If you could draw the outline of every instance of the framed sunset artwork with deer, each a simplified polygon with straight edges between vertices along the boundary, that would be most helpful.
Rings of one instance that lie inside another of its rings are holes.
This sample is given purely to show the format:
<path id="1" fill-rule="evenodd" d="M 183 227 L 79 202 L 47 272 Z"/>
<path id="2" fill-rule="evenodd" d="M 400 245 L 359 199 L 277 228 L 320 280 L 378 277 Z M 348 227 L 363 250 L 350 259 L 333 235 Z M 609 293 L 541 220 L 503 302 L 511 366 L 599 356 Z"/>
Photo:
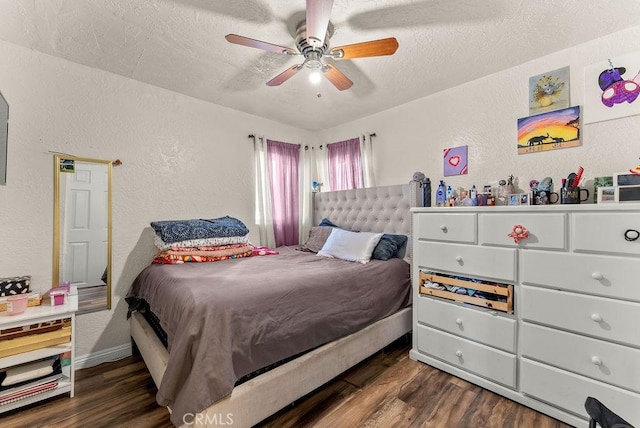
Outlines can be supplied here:
<path id="1" fill-rule="evenodd" d="M 574 106 L 563 109 L 539 114 L 518 119 L 518 125 L 517 148 L 518 154 L 524 154 L 540 152 L 557 149 L 575 147 L 580 146 L 580 106 Z"/>
<path id="2" fill-rule="evenodd" d="M 444 175 L 445 176 L 465 175 L 468 171 L 468 145 L 443 149 Z"/>

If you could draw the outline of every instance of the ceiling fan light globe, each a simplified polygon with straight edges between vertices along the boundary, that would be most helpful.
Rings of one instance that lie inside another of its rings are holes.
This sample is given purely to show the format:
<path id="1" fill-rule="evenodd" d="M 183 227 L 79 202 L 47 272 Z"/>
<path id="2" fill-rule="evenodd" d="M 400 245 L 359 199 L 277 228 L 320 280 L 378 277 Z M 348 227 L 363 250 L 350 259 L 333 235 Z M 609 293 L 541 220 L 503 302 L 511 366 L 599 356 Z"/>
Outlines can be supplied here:
<path id="1" fill-rule="evenodd" d="M 320 83 L 322 77 L 321 72 L 317 69 L 311 72 L 309 76 L 309 79 L 312 84 L 316 85 Z"/>

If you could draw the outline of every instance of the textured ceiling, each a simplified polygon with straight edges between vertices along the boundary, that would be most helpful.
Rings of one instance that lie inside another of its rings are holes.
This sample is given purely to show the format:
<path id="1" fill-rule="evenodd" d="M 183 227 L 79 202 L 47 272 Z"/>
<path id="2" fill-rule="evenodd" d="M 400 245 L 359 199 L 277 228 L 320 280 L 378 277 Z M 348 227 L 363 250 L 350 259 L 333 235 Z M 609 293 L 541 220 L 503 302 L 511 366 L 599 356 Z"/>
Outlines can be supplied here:
<path id="1" fill-rule="evenodd" d="M 304 18 L 305 0 L 0 0 L 0 39 L 12 43 L 218 104 L 309 130 L 325 128 L 351 121 L 545 55 L 640 23 L 640 2 L 633 0 L 335 0 L 331 16 L 335 31 L 329 45 L 338 46 L 394 36 L 398 39 L 399 49 L 393 56 L 353 59 L 333 63 L 355 83 L 351 89 L 340 92 L 324 79 L 316 86 L 310 83 L 305 69 L 279 87 L 267 87 L 264 83 L 301 59 L 228 43 L 223 36 L 233 33 L 283 46 L 294 47 L 292 34 L 297 23 Z"/>

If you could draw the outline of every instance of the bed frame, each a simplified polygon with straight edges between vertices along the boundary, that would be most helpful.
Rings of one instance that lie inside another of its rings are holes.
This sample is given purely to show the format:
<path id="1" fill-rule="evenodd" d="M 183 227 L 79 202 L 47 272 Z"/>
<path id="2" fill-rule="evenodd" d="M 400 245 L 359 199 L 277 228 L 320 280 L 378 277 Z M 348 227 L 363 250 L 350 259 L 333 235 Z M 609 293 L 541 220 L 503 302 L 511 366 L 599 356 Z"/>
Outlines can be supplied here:
<path id="1" fill-rule="evenodd" d="M 344 372 L 410 331 L 412 324 L 411 308 L 406 308 L 355 333 L 324 345 L 293 360 L 237 386 L 230 395 L 212 405 L 197 415 L 188 415 L 183 426 L 222 426 L 231 424 L 235 427 L 251 427 Z M 314 194 L 313 224 L 318 224 L 323 217 L 340 226 L 360 231 L 411 234 L 411 219 L 410 208 L 418 204 L 420 190 L 416 182 L 411 184 L 319 193 Z M 142 315 L 136 312 L 131 317 L 131 337 L 142 356 L 156 385 L 159 386 L 167 366 L 168 352 Z M 412 248 L 409 241 L 406 248 Z"/>

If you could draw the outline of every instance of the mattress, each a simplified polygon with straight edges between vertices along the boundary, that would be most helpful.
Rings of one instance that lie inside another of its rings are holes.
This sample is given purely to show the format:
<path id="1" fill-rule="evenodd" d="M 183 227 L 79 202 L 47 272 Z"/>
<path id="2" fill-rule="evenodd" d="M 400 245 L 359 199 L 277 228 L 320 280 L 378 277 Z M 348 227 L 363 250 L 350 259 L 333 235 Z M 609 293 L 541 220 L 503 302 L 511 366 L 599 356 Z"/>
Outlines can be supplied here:
<path id="1" fill-rule="evenodd" d="M 282 247 L 279 255 L 206 263 L 195 263 L 180 265 L 150 265 L 137 277 L 127 297 L 129 304 L 145 300 L 166 333 L 169 359 L 157 396 L 159 404 L 172 407 L 172 422 L 179 424 L 184 414 L 198 412 L 229 394 L 238 380 L 256 371 L 359 330 L 409 305 L 411 294 L 409 264 L 399 258 L 386 261 L 374 260 L 364 265 L 297 251 L 292 247 Z"/>

